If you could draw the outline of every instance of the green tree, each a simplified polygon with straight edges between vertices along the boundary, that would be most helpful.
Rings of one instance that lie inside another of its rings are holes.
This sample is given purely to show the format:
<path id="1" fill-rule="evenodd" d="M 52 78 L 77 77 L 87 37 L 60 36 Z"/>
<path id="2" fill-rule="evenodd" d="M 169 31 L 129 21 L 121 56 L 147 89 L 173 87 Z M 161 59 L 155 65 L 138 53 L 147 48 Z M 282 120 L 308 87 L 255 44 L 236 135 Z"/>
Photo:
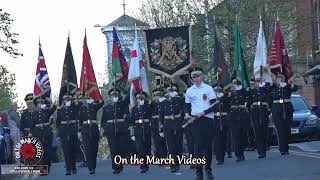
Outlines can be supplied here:
<path id="1" fill-rule="evenodd" d="M 5 12 L 0 9 L 0 49 L 4 51 L 6 53 L 15 58 L 19 57 L 17 56 L 22 56 L 18 49 L 14 48 L 15 45 L 19 43 L 17 39 L 18 34 L 12 31 L 13 19 L 11 19 L 10 14 Z M 0 65 L 0 111 L 4 111 L 8 110 L 12 101 L 16 96 L 15 92 L 15 75 L 10 73 L 9 72 L 4 66 Z"/>
<path id="2" fill-rule="evenodd" d="M 16 96 L 15 92 L 14 94 L 15 88 L 15 76 L 14 74 L 10 74 L 8 70 L 6 70 L 1 64 L 0 66 L 0 98 L 1 96 L 0 103 L 0 111 L 7 111 L 9 108 L 12 101 Z"/>
<path id="3" fill-rule="evenodd" d="M 235 44 L 234 30 L 236 15 L 238 16 L 245 52 L 244 56 L 250 70 L 253 62 L 255 52 L 256 40 L 258 32 L 260 15 L 262 16 L 268 49 L 270 49 L 273 36 L 275 22 L 278 15 L 280 22 L 282 31 L 289 54 L 294 61 L 298 61 L 302 58 L 296 53 L 298 41 L 297 36 L 297 26 L 305 26 L 311 23 L 312 17 L 300 14 L 296 10 L 297 4 L 304 2 L 301 0 L 240 0 L 218 0 L 214 1 L 204 0 L 193 1 L 173 0 L 154 0 L 156 1 L 147 0 L 140 9 L 140 13 L 136 17 L 147 22 L 153 27 L 166 27 L 184 25 L 193 25 L 192 37 L 194 54 L 196 59 L 195 63 L 201 65 L 207 73 L 205 77 L 207 81 L 211 82 L 213 73 L 213 26 L 217 26 L 219 36 L 223 45 L 227 63 L 230 66 L 229 71 L 231 71 L 234 63 L 234 42 Z M 208 28 L 205 27 L 205 12 L 208 12 Z"/>
<path id="4" fill-rule="evenodd" d="M 18 44 L 19 42 L 17 39 L 18 33 L 12 32 L 13 19 L 11 19 L 10 14 L 2 11 L 2 9 L 0 9 L 0 49 L 2 49 L 2 50 L 10 55 L 15 58 L 22 55 L 19 51 L 18 49 L 14 48 L 14 45 Z"/>

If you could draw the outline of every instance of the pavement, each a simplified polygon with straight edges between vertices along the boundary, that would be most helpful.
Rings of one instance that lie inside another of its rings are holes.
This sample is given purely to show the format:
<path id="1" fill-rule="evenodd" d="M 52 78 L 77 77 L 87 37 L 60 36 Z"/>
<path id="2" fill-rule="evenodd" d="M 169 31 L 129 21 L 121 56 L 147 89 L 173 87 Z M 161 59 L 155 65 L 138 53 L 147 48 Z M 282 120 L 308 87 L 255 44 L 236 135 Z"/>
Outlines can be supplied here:
<path id="1" fill-rule="evenodd" d="M 235 162 L 235 158 L 230 159 L 226 159 L 225 164 L 221 166 L 213 165 L 213 173 L 216 180 L 232 180 L 236 179 L 251 180 L 320 180 L 320 153 L 318 148 L 320 144 L 320 140 L 315 142 L 300 143 L 290 145 L 290 155 L 286 156 L 281 156 L 276 147 L 267 152 L 267 158 L 258 160 L 256 152 L 246 152 L 246 161 L 239 163 Z M 168 168 L 163 166 L 151 166 L 149 171 L 145 174 L 140 174 L 139 166 L 125 166 L 124 170 L 121 174 L 115 175 L 112 174 L 111 164 L 111 160 L 103 160 L 98 162 L 97 170 L 95 175 L 89 175 L 89 172 L 87 168 L 79 168 L 77 175 L 65 176 L 64 164 L 62 163 L 53 164 L 50 175 L 46 176 L 29 175 L 17 176 L 2 176 L 6 179 L 20 180 L 21 179 L 52 180 L 58 180 L 65 179 L 72 180 L 101 179 L 124 180 L 175 180 L 190 180 L 195 179 L 195 170 L 190 170 L 188 166 L 182 166 L 180 172 L 173 175 Z"/>

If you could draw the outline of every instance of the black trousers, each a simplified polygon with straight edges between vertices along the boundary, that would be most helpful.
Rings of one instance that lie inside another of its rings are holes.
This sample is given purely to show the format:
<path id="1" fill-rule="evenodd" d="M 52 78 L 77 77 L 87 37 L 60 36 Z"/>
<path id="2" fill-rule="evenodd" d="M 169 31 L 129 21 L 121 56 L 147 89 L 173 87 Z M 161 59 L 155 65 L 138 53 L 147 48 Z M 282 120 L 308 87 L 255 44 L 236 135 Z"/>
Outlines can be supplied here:
<path id="1" fill-rule="evenodd" d="M 66 171 L 69 172 L 72 170 L 76 170 L 76 160 L 79 147 L 78 148 L 79 143 L 77 134 L 73 134 L 75 135 L 69 135 L 69 137 L 63 137 L 61 138 L 63 153 L 64 151 L 64 155 L 66 167 Z"/>
<path id="2" fill-rule="evenodd" d="M 214 127 L 215 136 L 214 145 L 214 149 L 217 161 L 224 162 L 225 152 L 226 152 L 227 138 L 227 133 L 230 128 L 224 125 L 220 126 L 218 126 Z M 230 131 L 229 132 L 230 134 Z"/>
<path id="3" fill-rule="evenodd" d="M 43 156 L 39 164 L 46 165 L 48 165 L 48 171 L 51 165 L 51 157 L 52 151 L 53 149 L 51 145 L 52 145 L 52 139 L 53 133 L 51 132 L 52 133 L 48 133 L 44 135 L 43 133 L 43 136 L 39 139 L 41 139 L 41 142 L 43 146 Z"/>
<path id="4" fill-rule="evenodd" d="M 151 130 L 152 138 L 154 143 L 155 151 L 154 153 L 156 157 L 161 158 L 165 158 L 167 155 L 167 149 L 166 142 L 165 138 L 161 137 L 159 134 L 159 128 L 158 119 L 156 119 L 154 123 L 153 121 L 151 125 Z"/>
<path id="5" fill-rule="evenodd" d="M 174 158 L 175 162 L 175 166 L 179 165 L 177 156 L 181 156 L 182 154 L 182 144 L 183 138 L 182 125 L 181 121 L 176 119 L 177 120 L 167 120 L 165 121 L 163 126 L 165 138 L 167 143 L 168 151 L 169 154 Z"/>
<path id="6" fill-rule="evenodd" d="M 252 112 L 252 120 L 255 137 L 256 146 L 258 154 L 261 155 L 265 155 L 266 153 L 267 148 L 268 130 L 268 126 L 269 118 L 268 114 L 263 115 L 258 112 L 254 112 L 253 114 Z"/>
<path id="7" fill-rule="evenodd" d="M 232 137 L 231 128 L 229 127 L 227 127 L 226 134 L 226 153 L 227 151 L 228 155 L 232 155 L 232 147 L 233 149 L 232 144 Z"/>
<path id="8" fill-rule="evenodd" d="M 143 133 L 135 133 L 137 154 L 138 158 L 144 158 L 144 162 L 147 162 L 146 156 L 150 156 L 151 152 L 151 131 L 146 131 Z M 139 167 L 142 169 L 148 168 L 148 166 L 146 163 L 142 165 Z"/>
<path id="9" fill-rule="evenodd" d="M 191 126 L 189 125 L 187 125 L 183 130 L 187 144 L 187 150 L 190 156 L 192 154 L 193 156 L 194 152 L 194 142 L 193 140 Z"/>
<path id="10" fill-rule="evenodd" d="M 284 153 L 289 151 L 288 141 L 290 133 L 290 123 L 292 120 L 293 113 L 286 113 L 285 118 L 282 112 L 273 112 L 273 119 L 277 130 L 279 146 L 279 149 L 281 153 Z"/>
<path id="11" fill-rule="evenodd" d="M 253 126 L 249 128 L 248 127 L 246 135 L 247 139 L 247 148 L 250 148 L 255 149 L 256 146 L 254 130 Z"/>
<path id="12" fill-rule="evenodd" d="M 114 162 L 114 158 L 118 155 L 124 158 L 127 156 L 129 150 L 127 150 L 128 146 L 130 146 L 129 143 L 129 133 L 124 132 L 120 132 L 116 133 L 113 131 L 111 131 L 105 130 L 109 147 L 112 160 L 112 169 L 115 170 L 121 170 L 123 169 L 123 165 L 121 164 L 117 164 Z"/>
<path id="13" fill-rule="evenodd" d="M 212 149 L 213 129 L 213 119 L 206 117 L 200 117 L 202 118 L 196 120 L 192 125 L 192 132 L 194 143 L 194 157 L 198 158 L 202 158 L 204 154 L 205 155 L 206 161 L 205 169 L 209 171 L 211 171 L 212 155 Z M 203 165 L 197 165 L 196 172 L 198 174 L 202 174 L 203 172 Z"/>
<path id="14" fill-rule="evenodd" d="M 83 132 L 82 135 L 83 142 L 84 148 L 84 152 L 88 166 L 89 171 L 97 169 L 96 168 L 96 162 L 99 145 L 99 131 L 95 132 L 90 132 L 90 131 L 88 132 Z"/>
<path id="15" fill-rule="evenodd" d="M 244 157 L 244 152 L 246 147 L 248 143 L 247 134 L 247 128 L 240 127 L 234 126 L 232 127 L 233 143 L 236 157 L 241 158 L 239 157 Z"/>

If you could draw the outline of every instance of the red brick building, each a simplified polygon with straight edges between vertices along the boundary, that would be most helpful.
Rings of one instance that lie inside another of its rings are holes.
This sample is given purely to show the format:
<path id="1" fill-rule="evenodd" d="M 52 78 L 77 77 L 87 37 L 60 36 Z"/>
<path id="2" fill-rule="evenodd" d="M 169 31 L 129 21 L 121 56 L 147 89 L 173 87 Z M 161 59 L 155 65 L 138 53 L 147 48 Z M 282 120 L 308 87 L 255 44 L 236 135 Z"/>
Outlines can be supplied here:
<path id="1" fill-rule="evenodd" d="M 320 105 L 320 43 L 320 0 L 303 0 L 302 2 L 298 3 L 296 7 L 297 13 L 301 13 L 305 17 L 305 21 L 301 22 L 297 27 L 298 49 L 298 54 L 302 57 L 299 61 L 295 61 L 295 65 L 299 72 L 303 72 L 304 77 L 303 78 L 306 83 L 305 82 L 300 91 L 301 94 L 306 97 L 310 104 Z M 306 56 L 303 59 L 303 53 Z"/>

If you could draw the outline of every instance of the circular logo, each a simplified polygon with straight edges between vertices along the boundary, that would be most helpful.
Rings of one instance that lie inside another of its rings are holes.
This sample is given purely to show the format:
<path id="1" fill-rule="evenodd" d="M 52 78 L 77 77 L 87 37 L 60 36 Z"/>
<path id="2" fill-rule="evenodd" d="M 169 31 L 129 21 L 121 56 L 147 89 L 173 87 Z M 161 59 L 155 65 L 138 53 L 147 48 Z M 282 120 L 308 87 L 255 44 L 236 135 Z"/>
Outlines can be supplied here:
<path id="1" fill-rule="evenodd" d="M 207 96 L 206 94 L 203 94 L 203 100 L 206 101 L 208 97 Z"/>
<path id="2" fill-rule="evenodd" d="M 14 151 L 14 155 L 17 162 L 23 165 L 34 165 L 38 164 L 41 160 L 43 155 L 43 147 L 41 142 L 37 139 L 33 137 L 22 137 L 17 143 L 15 146 Z"/>

